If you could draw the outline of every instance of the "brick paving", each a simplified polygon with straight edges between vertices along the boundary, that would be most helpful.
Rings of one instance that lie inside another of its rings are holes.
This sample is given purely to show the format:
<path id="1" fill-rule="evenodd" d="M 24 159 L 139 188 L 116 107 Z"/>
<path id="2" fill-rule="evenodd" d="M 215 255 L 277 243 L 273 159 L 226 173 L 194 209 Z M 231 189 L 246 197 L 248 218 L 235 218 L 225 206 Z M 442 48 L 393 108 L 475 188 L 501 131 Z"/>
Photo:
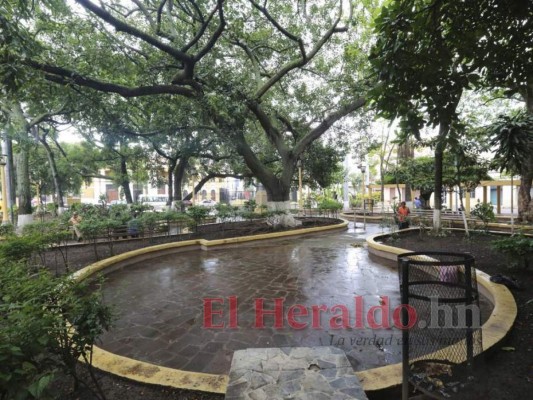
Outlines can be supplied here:
<path id="1" fill-rule="evenodd" d="M 356 371 L 400 361 L 400 347 L 396 341 L 401 335 L 397 328 L 375 330 L 354 328 L 354 296 L 364 296 L 364 316 L 370 307 L 382 304 L 384 295 L 389 297 L 391 312 L 399 303 L 398 281 L 396 269 L 371 261 L 365 248 L 359 245 L 367 234 L 380 232 L 378 226 L 367 226 L 367 232 L 358 229 L 262 243 L 256 243 L 230 249 L 184 253 L 156 258 L 109 274 L 104 285 L 105 300 L 114 305 L 117 319 L 112 330 L 103 336 L 101 347 L 121 355 L 169 367 L 193 371 L 220 374 L 228 374 L 234 351 L 248 348 L 336 346 L 346 352 L 348 359 Z M 312 305 L 326 305 L 328 309 L 337 304 L 345 305 L 350 313 L 350 328 L 332 329 L 329 319 L 341 311 L 321 313 L 320 329 L 312 329 Z M 274 316 L 264 316 L 265 328 L 254 328 L 256 314 L 253 301 L 258 298 L 264 298 L 264 309 L 273 309 L 276 297 L 284 300 L 283 329 L 274 329 Z M 213 310 L 223 310 L 223 316 L 213 315 L 213 324 L 226 323 L 223 329 L 205 329 L 204 324 L 204 298 L 224 298 L 224 304 L 213 303 Z M 287 314 L 290 306 L 300 304 L 307 308 L 309 315 L 295 318 L 296 322 L 308 322 L 306 329 L 293 329 L 288 324 Z M 237 297 L 237 329 L 229 328 L 229 296 Z"/>

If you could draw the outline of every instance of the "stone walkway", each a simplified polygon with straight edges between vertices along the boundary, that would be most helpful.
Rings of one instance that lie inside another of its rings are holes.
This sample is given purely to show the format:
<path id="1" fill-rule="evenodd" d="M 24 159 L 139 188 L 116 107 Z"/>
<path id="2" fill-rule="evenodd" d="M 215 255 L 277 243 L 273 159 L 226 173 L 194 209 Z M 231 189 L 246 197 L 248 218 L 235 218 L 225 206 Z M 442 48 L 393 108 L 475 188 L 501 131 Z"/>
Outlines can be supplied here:
<path id="1" fill-rule="evenodd" d="M 398 341 L 402 334 L 397 328 L 367 329 L 355 328 L 355 296 L 362 296 L 364 316 L 372 306 L 380 306 L 385 298 L 389 300 L 391 312 L 399 304 L 398 279 L 396 270 L 373 261 L 362 246 L 366 235 L 382 231 L 377 225 L 367 225 L 366 233 L 360 229 L 320 234 L 299 238 L 255 243 L 230 249 L 178 254 L 171 256 L 158 258 L 111 273 L 104 284 L 104 294 L 106 301 L 114 305 L 117 319 L 112 330 L 104 335 L 101 347 L 117 354 L 173 368 L 218 374 L 228 374 L 234 351 L 250 348 L 334 346 L 346 352 L 348 359 L 356 371 L 401 361 Z M 256 299 L 264 299 L 263 308 L 268 311 L 274 308 L 276 300 L 283 302 L 282 328 L 276 329 L 274 315 L 264 315 L 264 327 L 256 327 Z M 350 326 L 337 328 L 332 317 L 341 314 L 341 308 L 331 310 L 334 305 L 344 305 L 349 312 Z M 214 325 L 224 324 L 224 328 L 205 328 L 204 299 L 222 299 L 210 303 L 214 312 L 210 321 Z M 294 321 L 306 324 L 301 330 L 289 326 L 289 308 L 299 304 L 300 317 L 293 317 Z M 237 302 L 235 328 L 232 328 L 229 306 L 231 296 L 235 296 Z M 313 328 L 313 306 L 326 308 Z M 307 310 L 307 316 L 302 316 L 303 309 Z"/>
<path id="2" fill-rule="evenodd" d="M 251 349 L 236 351 L 231 365 L 230 380 L 225 398 L 227 400 L 282 400 L 286 399 L 313 400 L 345 400 L 349 399 L 368 400 L 344 352 L 336 347 L 322 346 L 324 347 L 305 348 L 301 347 L 293 348 Z"/>

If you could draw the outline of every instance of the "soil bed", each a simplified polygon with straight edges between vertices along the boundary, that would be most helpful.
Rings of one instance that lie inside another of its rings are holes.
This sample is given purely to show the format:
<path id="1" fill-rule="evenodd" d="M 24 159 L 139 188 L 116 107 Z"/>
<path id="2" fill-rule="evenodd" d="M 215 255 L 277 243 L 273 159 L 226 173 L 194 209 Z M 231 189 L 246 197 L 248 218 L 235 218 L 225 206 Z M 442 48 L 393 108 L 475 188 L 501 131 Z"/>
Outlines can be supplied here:
<path id="1" fill-rule="evenodd" d="M 514 327 L 506 339 L 495 348 L 490 354 L 486 354 L 479 371 L 475 382 L 457 398 L 470 400 L 479 399 L 488 400 L 521 399 L 530 398 L 533 386 L 533 270 L 521 268 L 508 268 L 509 262 L 507 257 L 494 251 L 491 246 L 492 241 L 502 238 L 502 235 L 491 235 L 479 233 L 473 233 L 469 239 L 465 238 L 463 232 L 454 232 L 442 237 L 420 235 L 417 231 L 401 233 L 398 239 L 391 239 L 384 244 L 414 251 L 435 251 L 469 253 L 473 255 L 476 261 L 476 267 L 490 275 L 501 274 L 514 278 L 519 282 L 521 290 L 512 290 L 518 309 L 518 315 Z"/>

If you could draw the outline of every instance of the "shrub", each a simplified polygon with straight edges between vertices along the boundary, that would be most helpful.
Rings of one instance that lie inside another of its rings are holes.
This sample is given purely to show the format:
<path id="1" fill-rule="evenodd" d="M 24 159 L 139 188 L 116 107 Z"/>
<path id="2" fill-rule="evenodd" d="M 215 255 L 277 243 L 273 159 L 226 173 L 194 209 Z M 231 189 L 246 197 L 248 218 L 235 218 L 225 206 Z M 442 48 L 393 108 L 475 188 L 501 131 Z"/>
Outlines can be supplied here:
<path id="1" fill-rule="evenodd" d="M 343 205 L 340 203 L 333 199 L 328 198 L 324 198 L 319 204 L 318 206 L 319 210 L 324 211 L 328 214 L 336 215 L 338 211 L 342 209 Z"/>
<path id="2" fill-rule="evenodd" d="M 190 227 L 195 231 L 197 231 L 198 225 L 202 224 L 209 214 L 210 211 L 209 208 L 201 206 L 192 206 L 187 209 L 187 214 L 191 219 L 191 225 Z"/>
<path id="3" fill-rule="evenodd" d="M 131 218 L 132 220 L 132 213 L 130 209 L 127 204 L 117 204 L 109 206 L 109 217 L 120 222 L 122 224 L 126 224 Z"/>
<path id="4" fill-rule="evenodd" d="M 69 270 L 68 261 L 68 248 L 65 243 L 72 237 L 72 234 L 68 227 L 68 223 L 64 223 L 59 219 L 56 220 L 48 222 L 40 222 L 34 223 L 24 226 L 23 231 L 24 237 L 36 237 L 40 243 L 40 246 L 36 249 L 44 259 L 43 251 L 52 245 L 56 245 L 53 248 L 56 252 L 60 253 L 65 267 L 67 271 Z M 56 257 L 56 271 L 58 266 Z"/>
<path id="5" fill-rule="evenodd" d="M 137 215 L 141 215 L 145 212 L 148 211 L 153 210 L 153 207 L 147 204 L 143 203 L 135 202 L 137 203 L 130 204 L 129 207 L 132 214 Z"/>
<path id="6" fill-rule="evenodd" d="M 15 229 L 14 225 L 10 224 L 4 224 L 0 225 L 0 237 L 5 238 L 11 236 L 13 236 L 15 233 Z"/>
<path id="7" fill-rule="evenodd" d="M 254 212 L 257 206 L 257 202 L 256 201 L 252 199 L 244 202 L 244 207 L 245 211 L 252 213 Z"/>
<path id="8" fill-rule="evenodd" d="M 229 220 L 233 217 L 234 213 L 233 212 L 232 206 L 223 203 L 219 203 L 214 206 L 217 214 L 217 217 L 223 222 L 225 222 Z"/>
<path id="9" fill-rule="evenodd" d="M 30 275 L 22 265 L 14 263 L 4 264 L 0 278 L 0 398 L 13 399 L 42 398 L 47 397 L 50 385 L 55 378 L 58 371 L 63 371 L 72 376 L 76 382 L 82 382 L 76 368 L 79 356 L 87 361 L 90 373 L 93 377 L 89 354 L 96 340 L 109 326 L 111 319 L 110 309 L 102 303 L 100 293 L 88 291 L 85 284 L 75 282 L 67 278 L 55 278 L 45 271 Z"/>
<path id="10" fill-rule="evenodd" d="M 249 221 L 253 221 L 254 219 L 258 219 L 262 217 L 262 214 L 257 213 L 250 211 L 243 211 L 241 214 L 242 218 Z"/>
<path id="11" fill-rule="evenodd" d="M 23 262 L 27 264 L 31 261 L 32 256 L 42 251 L 47 245 L 46 239 L 39 235 L 31 234 L 33 235 L 13 236 L 7 240 L 0 242 L 0 259 L 4 262 Z"/>
<path id="12" fill-rule="evenodd" d="M 509 237 L 494 241 L 491 244 L 494 249 L 508 256 L 511 266 L 515 266 L 521 264 L 526 268 L 529 266 L 529 260 L 533 254 L 533 238 L 522 235 L 514 235 Z"/>
<path id="13" fill-rule="evenodd" d="M 474 208 L 471 212 L 471 215 L 479 219 L 483 222 L 483 229 L 487 231 L 488 223 L 496 220 L 495 215 L 493 210 L 493 206 L 489 203 L 477 203 Z"/>

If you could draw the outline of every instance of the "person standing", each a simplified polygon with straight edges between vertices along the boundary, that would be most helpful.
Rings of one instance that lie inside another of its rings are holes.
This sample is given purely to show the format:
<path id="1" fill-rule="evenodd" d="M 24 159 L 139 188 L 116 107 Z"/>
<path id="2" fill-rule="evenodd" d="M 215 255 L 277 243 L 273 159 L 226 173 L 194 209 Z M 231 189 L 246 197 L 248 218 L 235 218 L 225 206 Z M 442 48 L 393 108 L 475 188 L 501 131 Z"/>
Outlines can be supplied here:
<path id="1" fill-rule="evenodd" d="M 410 213 L 410 210 L 406 205 L 405 201 L 402 201 L 399 206 L 397 210 L 397 216 L 399 228 L 400 230 L 409 228 L 409 224 L 408 217 Z"/>
<path id="2" fill-rule="evenodd" d="M 82 219 L 80 215 L 76 212 L 74 212 L 69 220 L 69 221 L 72 225 L 78 242 L 82 241 L 83 240 L 81 232 L 79 228 L 79 224 L 81 223 Z"/>
<path id="3" fill-rule="evenodd" d="M 415 209 L 420 209 L 422 207 L 422 203 L 420 199 L 417 197 L 415 197 L 414 202 Z"/>

